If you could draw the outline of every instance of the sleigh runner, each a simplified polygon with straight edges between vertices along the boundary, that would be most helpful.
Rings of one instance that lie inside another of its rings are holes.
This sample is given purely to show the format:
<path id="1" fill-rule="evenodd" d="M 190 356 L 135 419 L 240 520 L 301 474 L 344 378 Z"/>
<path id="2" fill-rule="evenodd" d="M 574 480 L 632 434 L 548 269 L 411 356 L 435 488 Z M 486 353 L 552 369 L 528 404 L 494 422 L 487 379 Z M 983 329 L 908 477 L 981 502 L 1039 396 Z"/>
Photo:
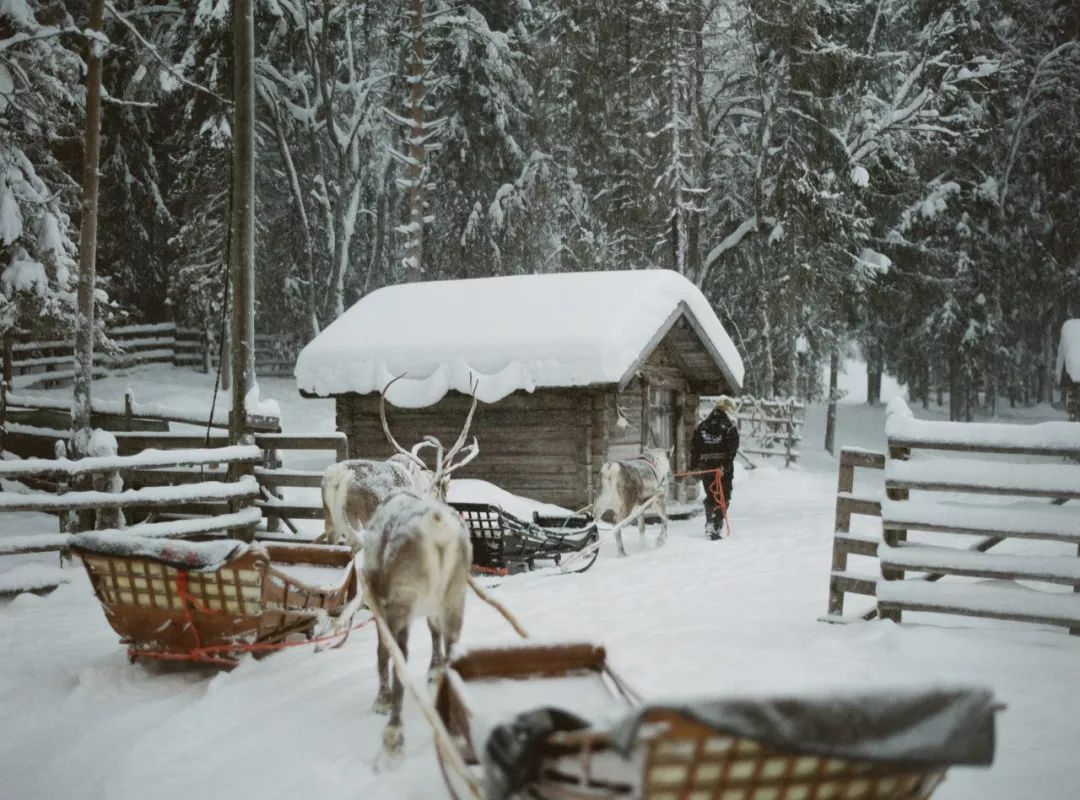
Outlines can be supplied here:
<path id="1" fill-rule="evenodd" d="M 465 503 L 453 502 L 452 506 L 460 513 L 467 526 L 472 543 L 474 571 L 483 574 L 508 575 L 537 568 L 538 562 L 549 562 L 567 572 L 583 572 L 592 566 L 599 554 L 599 533 L 593 517 L 587 514 L 560 516 L 534 513 L 532 521 L 522 520 L 497 505 L 482 503 Z"/>

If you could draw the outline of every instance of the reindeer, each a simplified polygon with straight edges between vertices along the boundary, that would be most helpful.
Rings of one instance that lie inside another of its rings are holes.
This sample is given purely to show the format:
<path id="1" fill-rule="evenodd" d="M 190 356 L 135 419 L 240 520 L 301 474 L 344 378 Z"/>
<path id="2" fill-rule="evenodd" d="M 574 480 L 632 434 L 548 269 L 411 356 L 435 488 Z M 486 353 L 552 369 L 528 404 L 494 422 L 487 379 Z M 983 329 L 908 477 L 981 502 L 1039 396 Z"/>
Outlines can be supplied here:
<path id="1" fill-rule="evenodd" d="M 658 505 L 661 518 L 661 531 L 657 540 L 658 547 L 666 543 L 668 522 L 666 502 L 667 489 L 671 476 L 671 470 L 668 452 L 660 449 L 645 449 L 639 457 L 621 461 L 605 461 L 600 470 L 600 490 L 594 505 L 595 516 L 602 521 L 615 524 L 615 533 L 619 556 L 626 556 L 622 538 L 622 524 L 637 514 L 640 534 L 643 544 L 645 539 L 645 506 L 654 502 Z"/>
<path id="2" fill-rule="evenodd" d="M 434 437 L 428 436 L 409 451 L 401 446 L 391 433 L 386 415 L 385 394 L 399 376 L 386 385 L 380 399 L 380 418 L 384 434 L 396 453 L 387 460 L 355 459 L 333 464 L 325 472 L 321 483 L 324 514 L 324 531 L 317 540 L 335 544 L 348 543 L 357 551 L 363 544 L 358 532 L 367 526 L 379 505 L 395 492 L 409 489 L 418 495 L 434 497 L 445 501 L 452 473 L 472 461 L 479 454 L 476 440 L 463 449 L 477 404 L 475 382 L 473 386 L 471 406 L 458 439 L 444 457 L 442 444 Z M 436 450 L 436 471 L 432 471 L 419 455 L 425 449 Z M 465 454 L 454 464 L 460 452 Z"/>
<path id="3" fill-rule="evenodd" d="M 407 656 L 408 634 L 413 617 L 426 616 L 432 640 L 429 679 L 434 680 L 444 668 L 450 651 L 459 638 L 463 621 L 465 597 L 472 557 L 471 541 L 465 525 L 457 511 L 440 500 L 406 491 L 390 496 L 376 511 L 366 532 L 362 571 L 369 605 L 383 616 L 386 625 L 402 653 Z M 401 712 L 404 685 L 395 668 L 391 685 L 388 647 L 380 635 L 377 658 L 380 687 L 373 707 L 376 712 L 390 714 L 383 738 L 383 750 L 390 755 L 397 755 L 402 749 Z"/>

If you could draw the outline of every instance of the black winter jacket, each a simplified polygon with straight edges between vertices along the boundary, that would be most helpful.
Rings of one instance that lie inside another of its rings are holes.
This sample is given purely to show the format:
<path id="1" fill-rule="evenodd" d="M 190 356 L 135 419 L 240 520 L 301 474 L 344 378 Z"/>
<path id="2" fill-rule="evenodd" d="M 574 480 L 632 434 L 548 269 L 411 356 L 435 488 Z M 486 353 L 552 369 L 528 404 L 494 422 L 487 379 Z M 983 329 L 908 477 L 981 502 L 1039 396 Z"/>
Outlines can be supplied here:
<path id="1" fill-rule="evenodd" d="M 727 466 L 725 473 L 730 474 L 730 467 L 736 456 L 740 441 L 738 429 L 732 419 L 722 409 L 716 408 L 696 428 L 692 438 L 690 452 L 691 469 L 701 469 L 719 466 Z"/>

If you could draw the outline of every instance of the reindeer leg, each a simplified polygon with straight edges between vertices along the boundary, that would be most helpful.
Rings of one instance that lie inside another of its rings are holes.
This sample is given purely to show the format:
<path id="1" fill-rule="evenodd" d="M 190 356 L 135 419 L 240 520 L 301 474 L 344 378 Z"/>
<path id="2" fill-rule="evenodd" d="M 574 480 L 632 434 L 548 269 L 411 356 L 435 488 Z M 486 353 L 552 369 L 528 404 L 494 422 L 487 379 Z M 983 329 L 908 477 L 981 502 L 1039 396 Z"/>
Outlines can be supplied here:
<path id="1" fill-rule="evenodd" d="M 379 681 L 379 688 L 373 709 L 376 713 L 385 715 L 391 710 L 391 697 L 389 679 L 389 651 L 382 639 L 381 633 L 378 637 L 377 652 L 377 658 Z"/>
<path id="2" fill-rule="evenodd" d="M 443 621 L 442 625 L 444 649 L 444 658 L 448 661 L 450 653 L 458 641 L 462 630 L 465 604 L 468 567 L 462 569 L 461 580 L 452 582 L 452 588 L 447 596 L 443 613 Z M 467 563 L 467 559 L 463 553 L 462 563 Z"/>
<path id="3" fill-rule="evenodd" d="M 667 496 L 666 491 L 659 501 L 659 511 L 661 519 L 661 530 L 657 542 L 657 547 L 661 547 L 666 543 L 668 528 Z"/>
<path id="4" fill-rule="evenodd" d="M 383 750 L 386 755 L 393 757 L 400 755 L 403 749 L 404 740 L 401 728 L 401 715 L 404 692 L 404 681 L 394 668 L 392 681 L 390 718 L 384 731 L 383 738 Z M 408 654 L 408 616 L 403 614 L 404 618 L 388 619 L 396 641 L 403 655 L 407 658 Z"/>
<path id="5" fill-rule="evenodd" d="M 428 680 L 430 684 L 438 680 L 445 666 L 446 656 L 444 649 L 444 636 L 441 629 L 441 623 L 433 617 L 428 617 L 427 619 L 432 641 L 432 650 L 428 673 Z"/>
<path id="6" fill-rule="evenodd" d="M 645 513 L 643 510 L 639 517 L 638 522 L 640 541 L 642 549 L 644 549 L 646 533 L 646 524 Z"/>
<path id="7" fill-rule="evenodd" d="M 618 554 L 619 557 L 625 557 L 627 554 L 623 543 L 621 527 L 617 527 L 615 532 Z"/>

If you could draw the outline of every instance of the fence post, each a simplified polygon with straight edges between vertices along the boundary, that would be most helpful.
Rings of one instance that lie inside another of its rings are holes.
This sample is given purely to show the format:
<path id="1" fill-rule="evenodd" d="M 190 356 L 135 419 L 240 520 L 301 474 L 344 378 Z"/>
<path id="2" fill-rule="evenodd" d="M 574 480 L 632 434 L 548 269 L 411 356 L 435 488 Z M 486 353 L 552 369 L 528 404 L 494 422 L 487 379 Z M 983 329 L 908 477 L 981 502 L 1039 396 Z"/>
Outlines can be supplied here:
<path id="1" fill-rule="evenodd" d="M 71 533 L 76 531 L 77 527 L 75 513 L 71 511 L 61 511 L 59 515 L 59 531 L 62 533 Z M 57 440 L 54 445 L 54 454 L 57 459 L 67 459 L 67 448 L 64 440 Z M 58 480 L 57 487 L 57 495 L 61 496 L 67 493 L 70 487 L 68 477 L 65 475 Z"/>
<path id="2" fill-rule="evenodd" d="M 270 448 L 264 450 L 263 461 L 263 468 L 267 470 L 273 470 L 278 469 L 283 465 L 276 449 Z M 281 530 L 281 517 L 265 515 L 267 532 L 277 532 Z M 271 488 L 267 488 L 263 490 L 270 496 L 283 500 L 283 493 L 279 490 Z"/>
<path id="3" fill-rule="evenodd" d="M 123 488 L 123 482 L 119 469 L 101 472 L 97 472 L 92 475 L 92 488 L 96 491 L 111 493 L 120 493 Z M 95 510 L 94 525 L 95 531 L 107 528 L 122 528 L 125 524 L 125 517 L 122 508 L 99 508 Z M 99 442 L 97 448 L 92 448 L 91 455 L 97 457 L 109 457 L 118 455 L 118 450 L 114 437 L 108 436 L 112 441 L 105 445 Z M 130 389 L 125 396 L 125 404 L 130 410 Z"/>
<path id="4" fill-rule="evenodd" d="M 839 495 L 853 491 L 854 483 L 854 465 L 842 450 L 839 465 L 836 507 L 835 511 L 834 539 L 831 570 L 835 573 L 845 571 L 847 567 L 847 552 L 835 543 L 835 534 L 846 534 L 850 532 L 851 515 L 845 499 Z M 844 593 L 836 584 L 830 575 L 828 614 L 839 616 L 843 615 Z"/>
<path id="5" fill-rule="evenodd" d="M 883 525 L 883 542 L 890 547 L 896 547 L 901 542 L 906 540 L 907 530 L 899 528 L 888 528 Z M 910 457 L 910 449 L 905 447 L 896 447 L 890 446 L 887 454 L 890 459 L 907 461 Z M 882 566 L 881 573 L 884 580 L 903 580 L 906 572 L 901 569 L 887 568 Z M 886 489 L 887 499 L 901 501 L 909 499 L 909 489 Z M 879 606 L 879 616 L 883 619 L 889 619 L 897 623 L 901 622 L 901 613 L 899 609 L 881 611 Z"/>
<path id="6" fill-rule="evenodd" d="M 125 392 L 124 401 L 125 409 L 124 413 L 125 417 L 125 430 L 130 432 L 130 431 L 134 430 L 133 423 L 133 392 L 129 387 Z"/>

